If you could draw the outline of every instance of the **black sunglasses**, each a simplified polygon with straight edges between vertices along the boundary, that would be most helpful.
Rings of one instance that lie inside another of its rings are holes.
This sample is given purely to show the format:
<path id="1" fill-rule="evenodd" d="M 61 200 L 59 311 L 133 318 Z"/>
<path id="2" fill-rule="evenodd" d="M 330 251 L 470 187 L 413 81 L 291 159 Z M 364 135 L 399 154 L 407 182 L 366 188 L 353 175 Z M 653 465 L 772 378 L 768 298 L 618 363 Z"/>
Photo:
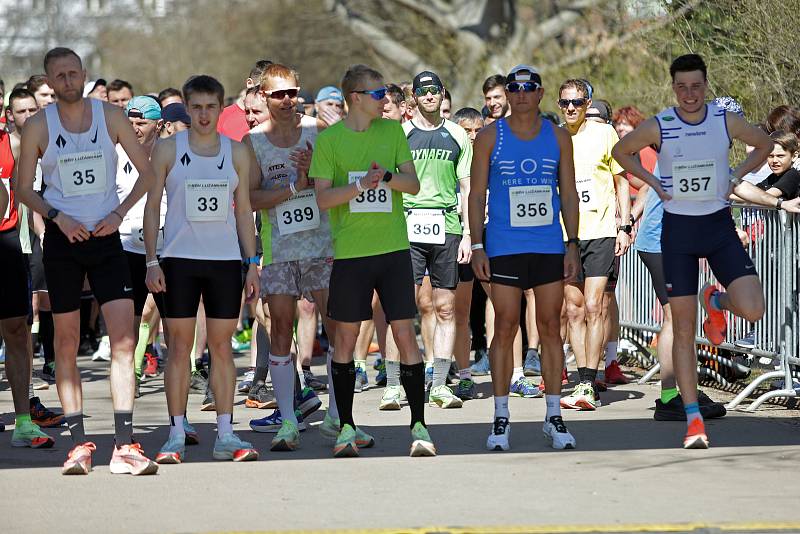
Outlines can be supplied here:
<path id="1" fill-rule="evenodd" d="M 542 86 L 535 82 L 528 81 L 526 82 L 509 82 L 506 86 L 506 90 L 511 93 L 526 92 L 532 92 L 537 90 Z"/>
<path id="2" fill-rule="evenodd" d="M 262 91 L 265 95 L 276 100 L 282 100 L 287 96 L 291 99 L 296 98 L 299 92 L 299 88 L 292 88 L 288 89 L 268 91 Z"/>
<path id="3" fill-rule="evenodd" d="M 575 108 L 580 107 L 586 104 L 587 99 L 583 98 L 578 98 L 574 99 L 558 99 L 558 106 L 561 108 L 568 108 L 571 103 Z"/>

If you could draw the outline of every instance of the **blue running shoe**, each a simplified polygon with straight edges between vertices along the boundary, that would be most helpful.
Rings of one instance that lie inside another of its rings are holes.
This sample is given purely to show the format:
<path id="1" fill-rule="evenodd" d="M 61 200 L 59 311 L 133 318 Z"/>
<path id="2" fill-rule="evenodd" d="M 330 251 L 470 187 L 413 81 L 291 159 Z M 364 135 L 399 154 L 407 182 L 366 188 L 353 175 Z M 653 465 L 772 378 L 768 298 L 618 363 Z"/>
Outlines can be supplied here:
<path id="1" fill-rule="evenodd" d="M 381 358 L 377 358 L 374 363 L 373 365 L 373 369 L 376 370 L 380 370 L 382 364 L 385 368 L 385 363 L 383 359 Z"/>
<path id="2" fill-rule="evenodd" d="M 376 385 L 380 387 L 385 387 L 387 384 L 387 376 L 385 362 L 381 359 L 376 367 L 378 371 L 375 381 Z"/>
<path id="3" fill-rule="evenodd" d="M 473 400 L 476 396 L 476 387 L 474 381 L 471 379 L 461 379 L 458 383 L 455 393 L 456 396 L 463 400 Z"/>
<path id="4" fill-rule="evenodd" d="M 188 421 L 185 416 L 183 420 L 183 425 L 185 436 L 185 445 L 195 445 L 199 444 L 199 437 L 197 432 L 195 428 Z"/>
<path id="5" fill-rule="evenodd" d="M 488 354 L 486 349 L 477 349 L 476 352 L 476 361 L 470 368 L 472 376 L 484 376 L 490 374 L 490 364 Z M 477 359 L 478 354 L 482 355 L 481 359 Z"/>
<path id="6" fill-rule="evenodd" d="M 276 409 L 272 414 L 263 418 L 250 420 L 249 424 L 252 430 L 256 432 L 267 433 L 277 433 L 283 425 L 283 419 L 279 409 Z M 304 418 L 300 410 L 295 410 L 295 416 L 298 422 L 298 428 L 301 432 L 306 430 L 307 426 L 304 422 Z"/>
<path id="7" fill-rule="evenodd" d="M 355 372 L 355 383 L 354 392 L 359 393 L 365 390 L 369 389 L 369 385 L 368 376 L 365 369 L 356 365 Z"/>
<path id="8" fill-rule="evenodd" d="M 307 418 L 321 407 L 322 403 L 311 387 L 305 387 L 300 391 L 295 400 L 296 410 L 302 414 L 303 418 Z"/>
<path id="9" fill-rule="evenodd" d="M 533 398 L 540 397 L 543 395 L 542 391 L 527 378 L 523 376 L 511 385 L 509 395 L 514 396 L 528 398 Z"/>
<path id="10" fill-rule="evenodd" d="M 541 363 L 539 354 L 536 349 L 528 349 L 524 362 L 524 376 L 534 376 L 541 375 Z"/>

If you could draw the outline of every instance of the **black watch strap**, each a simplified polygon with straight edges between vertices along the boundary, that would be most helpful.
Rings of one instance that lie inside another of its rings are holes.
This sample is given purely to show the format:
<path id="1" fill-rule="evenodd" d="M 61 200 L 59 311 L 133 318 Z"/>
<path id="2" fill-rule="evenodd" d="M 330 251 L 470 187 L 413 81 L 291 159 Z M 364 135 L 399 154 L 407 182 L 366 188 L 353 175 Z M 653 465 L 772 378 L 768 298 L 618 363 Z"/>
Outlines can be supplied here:
<path id="1" fill-rule="evenodd" d="M 47 213 L 47 217 L 49 220 L 53 220 L 57 217 L 60 212 L 61 211 L 55 208 L 51 208 Z"/>
<path id="2" fill-rule="evenodd" d="M 385 182 L 389 182 L 393 177 L 392 173 L 391 172 L 387 170 L 383 176 L 382 181 Z"/>
<path id="3" fill-rule="evenodd" d="M 569 238 L 566 243 L 568 244 L 572 244 L 579 245 L 579 239 L 576 237 L 572 238 Z"/>

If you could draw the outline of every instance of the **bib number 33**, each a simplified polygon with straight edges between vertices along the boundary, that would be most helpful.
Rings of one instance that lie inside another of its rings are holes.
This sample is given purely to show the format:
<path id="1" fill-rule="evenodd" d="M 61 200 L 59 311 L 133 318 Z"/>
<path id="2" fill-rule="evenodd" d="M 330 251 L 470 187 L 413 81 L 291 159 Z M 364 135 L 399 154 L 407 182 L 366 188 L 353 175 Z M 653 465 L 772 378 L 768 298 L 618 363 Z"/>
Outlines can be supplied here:
<path id="1" fill-rule="evenodd" d="M 186 180 L 185 184 L 186 200 L 186 211 L 187 219 L 192 222 L 218 222 L 227 221 L 229 205 L 229 180 Z"/>

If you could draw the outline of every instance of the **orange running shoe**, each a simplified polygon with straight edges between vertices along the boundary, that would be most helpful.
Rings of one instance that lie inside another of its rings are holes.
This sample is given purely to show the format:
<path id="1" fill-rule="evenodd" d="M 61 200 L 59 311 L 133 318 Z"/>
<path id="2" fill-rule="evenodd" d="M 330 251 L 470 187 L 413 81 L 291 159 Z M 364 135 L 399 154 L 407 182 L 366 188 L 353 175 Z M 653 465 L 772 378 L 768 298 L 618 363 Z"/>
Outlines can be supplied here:
<path id="1" fill-rule="evenodd" d="M 62 474 L 67 475 L 86 475 L 92 470 L 91 455 L 96 449 L 96 445 L 92 442 L 86 442 L 77 445 L 69 451 L 67 460 L 64 464 L 62 470 Z"/>
<path id="2" fill-rule="evenodd" d="M 119 446 L 115 446 L 109 466 L 109 468 L 112 474 L 120 474 L 143 475 L 155 474 L 158 470 L 158 464 L 147 458 L 144 454 L 141 445 L 137 443 L 132 443 Z"/>
<path id="3" fill-rule="evenodd" d="M 605 368 L 605 382 L 608 384 L 625 384 L 629 383 L 628 378 L 623 374 L 619 365 L 617 361 L 613 361 L 610 365 Z"/>
<path id="4" fill-rule="evenodd" d="M 711 303 L 711 298 L 719 292 L 716 287 L 710 284 L 706 284 L 699 294 L 699 299 L 702 306 L 708 317 L 703 322 L 703 330 L 707 338 L 713 345 L 718 346 L 724 342 L 727 332 L 727 324 L 724 312 L 714 307 Z"/>
<path id="5" fill-rule="evenodd" d="M 683 442 L 684 449 L 709 449 L 709 441 L 705 431 L 704 423 L 702 419 L 696 417 L 688 426 L 687 432 Z"/>

